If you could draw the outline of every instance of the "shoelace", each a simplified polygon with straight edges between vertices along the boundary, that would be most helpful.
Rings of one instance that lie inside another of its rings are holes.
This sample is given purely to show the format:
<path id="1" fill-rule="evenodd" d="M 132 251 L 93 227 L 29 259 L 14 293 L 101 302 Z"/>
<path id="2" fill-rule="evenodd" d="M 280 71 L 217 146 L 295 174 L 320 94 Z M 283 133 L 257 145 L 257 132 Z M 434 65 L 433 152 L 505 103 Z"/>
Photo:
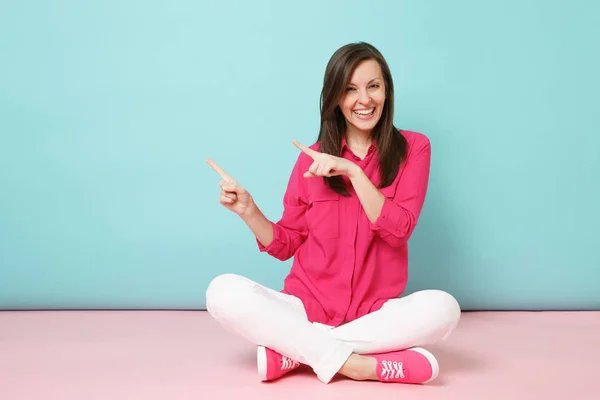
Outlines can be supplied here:
<path id="1" fill-rule="evenodd" d="M 281 370 L 283 371 L 297 367 L 299 364 L 299 363 L 293 360 L 288 357 L 284 356 L 282 356 L 282 361 Z"/>
<path id="2" fill-rule="evenodd" d="M 402 362 L 382 361 L 382 371 L 381 371 L 383 379 L 387 380 L 392 379 L 405 378 Z"/>

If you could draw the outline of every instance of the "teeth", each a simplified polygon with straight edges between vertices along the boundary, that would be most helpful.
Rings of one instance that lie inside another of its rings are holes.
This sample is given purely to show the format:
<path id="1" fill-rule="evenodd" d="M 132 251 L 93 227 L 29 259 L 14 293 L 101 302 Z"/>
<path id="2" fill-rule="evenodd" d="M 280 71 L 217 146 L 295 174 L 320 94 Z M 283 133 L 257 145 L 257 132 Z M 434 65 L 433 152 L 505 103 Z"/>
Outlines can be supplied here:
<path id="1" fill-rule="evenodd" d="M 375 108 L 373 108 L 369 110 L 355 110 L 354 113 L 356 113 L 358 115 L 364 116 L 372 114 L 374 112 Z"/>

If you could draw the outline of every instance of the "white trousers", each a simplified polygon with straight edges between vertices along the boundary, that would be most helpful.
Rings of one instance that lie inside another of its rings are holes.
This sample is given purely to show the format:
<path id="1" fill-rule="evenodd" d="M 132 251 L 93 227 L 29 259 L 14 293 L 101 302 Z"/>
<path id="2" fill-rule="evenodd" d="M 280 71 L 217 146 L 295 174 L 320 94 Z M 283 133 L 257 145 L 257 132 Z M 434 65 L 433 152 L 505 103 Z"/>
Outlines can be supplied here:
<path id="1" fill-rule="evenodd" d="M 428 345 L 446 339 L 458 323 L 461 311 L 457 301 L 448 293 L 437 290 L 420 291 L 402 298 L 390 299 L 379 310 L 336 328 L 309 321 L 300 298 L 272 290 L 239 275 L 225 274 L 217 277 L 210 283 L 206 295 L 208 312 L 227 330 L 238 334 L 256 345 L 262 345 L 303 364 L 309 365 L 323 383 L 329 383 L 352 353 L 361 354 L 381 353 L 406 349 L 411 347 Z"/>

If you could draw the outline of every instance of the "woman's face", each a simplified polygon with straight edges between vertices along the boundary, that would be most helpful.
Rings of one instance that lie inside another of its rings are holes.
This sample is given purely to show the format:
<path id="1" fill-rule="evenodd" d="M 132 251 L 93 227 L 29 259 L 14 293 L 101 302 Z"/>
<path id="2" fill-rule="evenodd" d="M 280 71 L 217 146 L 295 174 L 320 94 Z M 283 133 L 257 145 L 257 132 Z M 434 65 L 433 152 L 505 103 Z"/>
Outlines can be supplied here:
<path id="1" fill-rule="evenodd" d="M 363 133 L 370 134 L 371 130 L 376 126 L 381 116 L 385 102 L 386 96 L 385 85 L 380 66 L 375 60 L 366 60 L 359 64 L 355 69 L 340 101 L 338 104 L 347 122 L 348 130 Z"/>

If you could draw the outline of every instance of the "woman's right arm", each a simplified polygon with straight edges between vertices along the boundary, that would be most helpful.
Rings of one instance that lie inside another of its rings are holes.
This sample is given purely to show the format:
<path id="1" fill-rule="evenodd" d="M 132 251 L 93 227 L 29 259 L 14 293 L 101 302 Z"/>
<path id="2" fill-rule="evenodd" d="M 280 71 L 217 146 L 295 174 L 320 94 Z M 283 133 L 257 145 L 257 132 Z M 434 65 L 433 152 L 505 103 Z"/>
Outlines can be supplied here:
<path id="1" fill-rule="evenodd" d="M 266 252 L 272 256 L 283 261 L 292 257 L 298 248 L 306 239 L 308 232 L 304 217 L 307 205 L 304 194 L 304 179 L 300 166 L 300 156 L 290 177 L 283 201 L 284 209 L 281 219 L 276 223 L 270 222 L 254 202 L 252 196 L 228 174 L 211 160 L 207 160 L 208 164 L 224 179 L 220 182 L 221 192 L 220 200 L 222 205 L 239 215 L 256 237 L 260 252 Z"/>
<path id="2" fill-rule="evenodd" d="M 270 246 L 273 241 L 274 231 L 272 223 L 264 215 L 258 207 L 254 203 L 248 208 L 246 213 L 240 216 L 254 234 L 260 246 L 266 248 Z"/>

